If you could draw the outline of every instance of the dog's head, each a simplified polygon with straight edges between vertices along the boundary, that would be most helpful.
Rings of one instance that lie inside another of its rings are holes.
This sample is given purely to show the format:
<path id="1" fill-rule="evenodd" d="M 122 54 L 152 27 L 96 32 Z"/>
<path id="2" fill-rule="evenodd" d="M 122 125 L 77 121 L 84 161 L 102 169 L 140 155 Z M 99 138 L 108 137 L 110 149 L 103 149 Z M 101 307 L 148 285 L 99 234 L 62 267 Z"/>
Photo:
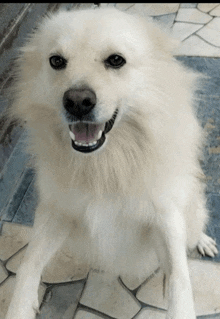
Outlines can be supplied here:
<path id="1" fill-rule="evenodd" d="M 148 28 L 147 23 L 134 16 L 129 15 L 114 9 L 97 9 L 91 10 L 61 12 L 45 19 L 30 39 L 29 43 L 24 47 L 20 62 L 20 87 L 18 91 L 22 91 L 18 110 L 23 113 L 23 117 L 30 117 L 34 113 L 49 120 L 52 116 L 55 124 L 57 118 L 61 119 L 69 133 L 68 142 L 72 144 L 74 150 L 85 153 L 91 153 L 101 148 L 110 137 L 114 128 L 133 112 L 135 108 L 147 108 L 146 96 L 151 95 L 155 87 L 154 79 L 155 66 L 157 62 L 157 56 L 165 60 L 168 56 L 166 38 L 152 27 Z M 36 116 L 32 116 L 36 122 Z"/>

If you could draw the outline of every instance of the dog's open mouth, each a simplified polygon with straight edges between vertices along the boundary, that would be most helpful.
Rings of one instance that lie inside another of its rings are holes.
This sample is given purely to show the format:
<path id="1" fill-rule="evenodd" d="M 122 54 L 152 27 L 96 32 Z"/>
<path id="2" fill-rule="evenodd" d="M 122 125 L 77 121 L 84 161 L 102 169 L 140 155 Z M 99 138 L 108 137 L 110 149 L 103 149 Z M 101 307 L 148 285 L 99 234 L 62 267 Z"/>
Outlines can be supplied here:
<path id="1" fill-rule="evenodd" d="M 72 142 L 72 147 L 76 150 L 80 152 L 87 153 L 92 152 L 100 148 L 104 143 L 106 139 L 106 134 L 111 130 L 113 126 L 118 113 L 118 109 L 117 108 L 111 119 L 108 121 L 104 123 L 100 124 L 93 123 L 79 122 L 69 125 L 69 132 Z"/>

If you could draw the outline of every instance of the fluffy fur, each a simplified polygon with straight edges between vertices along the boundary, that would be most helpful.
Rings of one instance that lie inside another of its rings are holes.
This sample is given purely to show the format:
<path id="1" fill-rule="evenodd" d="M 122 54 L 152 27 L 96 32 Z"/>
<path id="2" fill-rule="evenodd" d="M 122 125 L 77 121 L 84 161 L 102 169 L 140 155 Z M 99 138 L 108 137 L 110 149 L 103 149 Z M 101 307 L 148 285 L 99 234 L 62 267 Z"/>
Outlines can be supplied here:
<path id="1" fill-rule="evenodd" d="M 18 273 L 17 285 L 7 318 L 14 319 L 34 319 L 37 305 L 37 290 L 41 272 L 50 259 L 63 244 L 69 235 L 73 238 L 72 250 L 76 263 L 88 263 L 90 267 L 107 270 L 115 275 L 146 276 L 160 263 L 169 279 L 169 306 L 167 318 L 184 319 L 195 319 L 185 250 L 200 245 L 208 254 L 208 247 L 214 252 L 214 243 L 203 233 L 207 219 L 201 169 L 198 161 L 204 136 L 193 109 L 193 94 L 198 76 L 178 63 L 173 57 L 174 42 L 149 22 L 113 9 L 97 9 L 74 12 L 62 12 L 44 19 L 21 52 L 18 62 L 15 89 L 15 102 L 12 108 L 13 116 L 25 122 L 29 131 L 29 151 L 34 154 L 40 200 L 36 213 L 35 232 L 24 261 Z M 119 112 L 112 130 L 106 136 L 106 142 L 100 149 L 86 155 L 72 149 L 62 101 L 65 91 L 72 87 L 88 85 L 96 93 L 97 101 L 94 112 L 98 122 L 108 122 L 117 106 Z M 114 53 L 125 56 L 126 64 L 118 70 L 105 68 L 103 60 Z M 59 71 L 52 69 L 49 63 L 49 55 L 59 53 L 68 60 L 67 68 Z"/>

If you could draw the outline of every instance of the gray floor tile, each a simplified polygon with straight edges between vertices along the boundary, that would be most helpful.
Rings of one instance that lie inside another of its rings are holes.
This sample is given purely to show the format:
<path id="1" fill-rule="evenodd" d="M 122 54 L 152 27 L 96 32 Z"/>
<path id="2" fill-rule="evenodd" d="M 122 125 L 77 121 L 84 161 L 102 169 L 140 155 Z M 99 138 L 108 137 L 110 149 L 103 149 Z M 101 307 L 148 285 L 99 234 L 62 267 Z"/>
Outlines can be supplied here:
<path id="1" fill-rule="evenodd" d="M 54 285 L 53 284 L 52 288 L 48 288 L 45 297 L 45 299 L 42 306 L 40 315 L 37 316 L 37 319 L 72 319 L 77 307 L 78 301 L 81 295 L 84 285 L 84 281 L 79 282 L 71 283 L 66 284 Z"/>

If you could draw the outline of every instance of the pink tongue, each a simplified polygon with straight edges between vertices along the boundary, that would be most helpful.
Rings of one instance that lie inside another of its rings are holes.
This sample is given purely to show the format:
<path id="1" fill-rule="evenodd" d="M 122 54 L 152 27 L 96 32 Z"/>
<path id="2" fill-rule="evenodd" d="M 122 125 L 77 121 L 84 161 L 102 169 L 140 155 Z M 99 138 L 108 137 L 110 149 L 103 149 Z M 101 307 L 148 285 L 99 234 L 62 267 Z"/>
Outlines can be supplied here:
<path id="1" fill-rule="evenodd" d="M 81 123 L 75 123 L 77 124 L 72 124 L 70 127 L 71 131 L 73 132 L 75 136 L 75 140 L 82 143 L 90 143 L 95 141 L 99 139 L 98 135 L 100 131 L 104 131 L 105 125 L 105 123 L 101 124 L 97 124 Z"/>

